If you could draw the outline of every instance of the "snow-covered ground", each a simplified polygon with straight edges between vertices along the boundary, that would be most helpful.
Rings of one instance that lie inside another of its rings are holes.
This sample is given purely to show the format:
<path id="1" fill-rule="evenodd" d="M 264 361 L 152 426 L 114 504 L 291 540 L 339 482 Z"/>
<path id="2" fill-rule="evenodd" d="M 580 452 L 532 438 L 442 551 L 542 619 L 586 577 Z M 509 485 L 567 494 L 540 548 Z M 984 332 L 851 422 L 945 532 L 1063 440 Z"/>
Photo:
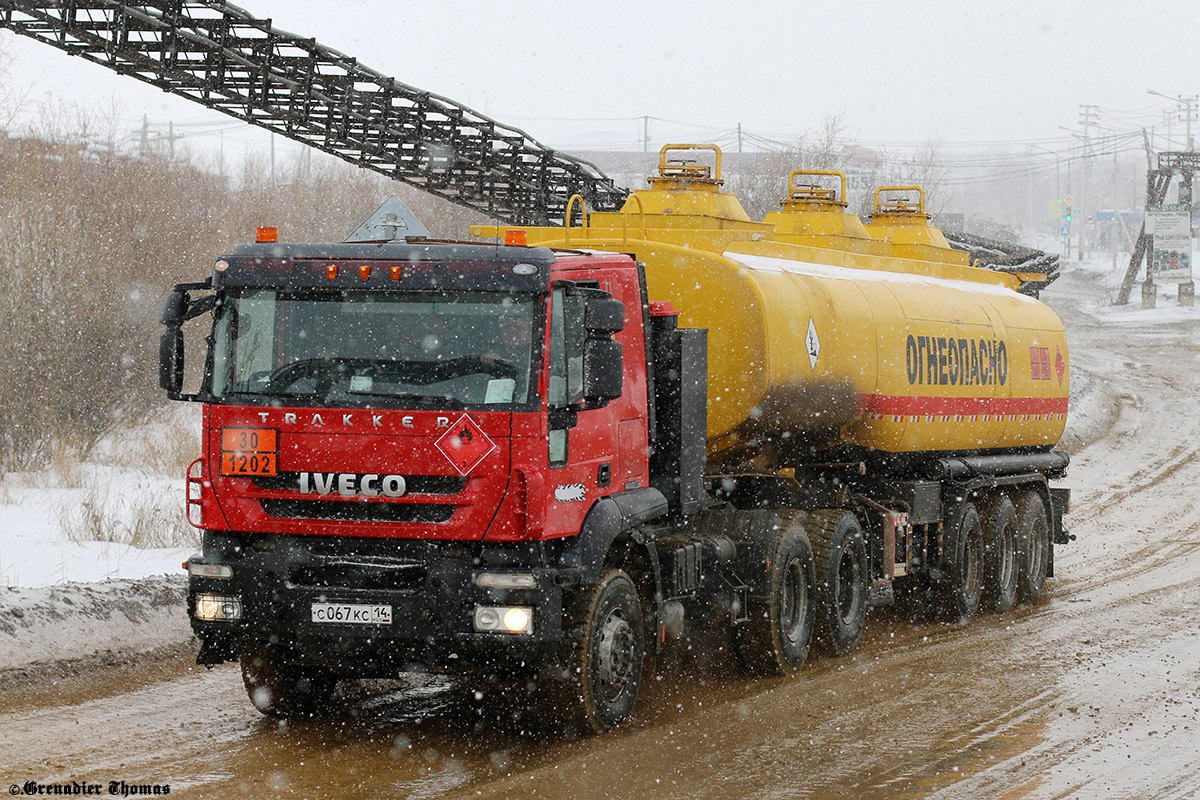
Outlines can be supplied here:
<path id="1" fill-rule="evenodd" d="M 189 455 L 198 455 L 199 429 L 196 408 L 170 409 L 166 420 L 140 426 L 102 441 L 83 463 L 65 456 L 54 458 L 54 465 L 37 473 L 8 473 L 0 481 L 0 587 L 38 587 L 73 582 L 96 582 L 108 579 L 134 579 L 167 573 L 181 574 L 181 562 L 197 549 L 198 537 L 183 519 L 184 471 Z"/>

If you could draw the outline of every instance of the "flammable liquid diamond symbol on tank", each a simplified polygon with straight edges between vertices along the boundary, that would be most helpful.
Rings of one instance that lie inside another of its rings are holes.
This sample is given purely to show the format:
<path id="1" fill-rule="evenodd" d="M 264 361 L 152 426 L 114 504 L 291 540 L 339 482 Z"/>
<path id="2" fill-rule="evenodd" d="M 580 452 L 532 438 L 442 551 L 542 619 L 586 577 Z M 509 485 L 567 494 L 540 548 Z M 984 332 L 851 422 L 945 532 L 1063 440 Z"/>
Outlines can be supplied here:
<path id="1" fill-rule="evenodd" d="M 814 370 L 819 356 L 821 345 L 814 320 L 810 317 L 806 339 L 806 344 L 807 350 L 810 360 L 810 367 Z"/>
<path id="2" fill-rule="evenodd" d="M 468 415 L 464 414 L 436 441 L 436 447 L 442 452 L 461 475 L 466 476 L 488 455 L 498 447 Z"/>

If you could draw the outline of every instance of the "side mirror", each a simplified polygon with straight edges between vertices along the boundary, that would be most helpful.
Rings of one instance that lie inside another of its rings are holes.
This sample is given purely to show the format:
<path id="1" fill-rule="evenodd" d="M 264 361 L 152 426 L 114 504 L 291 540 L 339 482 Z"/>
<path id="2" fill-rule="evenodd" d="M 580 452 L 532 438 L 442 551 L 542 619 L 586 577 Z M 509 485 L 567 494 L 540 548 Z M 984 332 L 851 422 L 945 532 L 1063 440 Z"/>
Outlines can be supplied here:
<path id="1" fill-rule="evenodd" d="M 606 292 L 593 290 L 588 292 L 584 312 L 584 326 L 587 337 L 584 343 L 583 368 L 583 395 L 587 405 L 593 407 L 601 406 L 621 396 L 623 381 L 623 353 L 621 344 L 612 339 L 612 334 L 624 329 L 625 305 Z"/>
<path id="2" fill-rule="evenodd" d="M 584 326 L 589 332 L 614 333 L 622 331 L 624 327 L 625 309 L 623 303 L 609 295 L 605 293 L 601 295 L 587 297 L 584 316 Z"/>
<path id="3" fill-rule="evenodd" d="M 178 396 L 182 389 L 184 370 L 184 342 L 181 328 L 189 306 L 189 297 L 186 291 L 177 289 L 168 295 L 160 320 L 166 328 L 160 339 L 160 370 L 159 377 L 160 387 L 165 390 L 170 397 Z"/>
<path id="4" fill-rule="evenodd" d="M 584 345 L 583 368 L 583 392 L 586 403 L 591 406 L 602 405 L 621 396 L 623 389 L 623 353 L 621 344 L 609 338 L 593 338 L 589 337 Z"/>

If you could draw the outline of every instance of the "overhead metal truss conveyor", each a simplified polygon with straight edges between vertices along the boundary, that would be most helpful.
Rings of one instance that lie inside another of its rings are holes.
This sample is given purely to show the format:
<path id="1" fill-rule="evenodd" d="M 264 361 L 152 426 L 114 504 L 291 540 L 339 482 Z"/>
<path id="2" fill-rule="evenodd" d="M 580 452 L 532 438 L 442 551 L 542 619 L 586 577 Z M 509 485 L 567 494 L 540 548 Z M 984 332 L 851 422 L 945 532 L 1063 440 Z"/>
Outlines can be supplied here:
<path id="1" fill-rule="evenodd" d="M 561 223 L 571 195 L 582 195 L 591 210 L 617 210 L 628 195 L 591 163 L 548 148 L 518 129 L 497 122 L 455 101 L 403 84 L 311 39 L 284 32 L 238 7 L 219 0 L 150 0 L 135 3 L 112 0 L 62 0 L 41 3 L 0 0 L 0 25 L 191 100 L 516 226 Z"/>

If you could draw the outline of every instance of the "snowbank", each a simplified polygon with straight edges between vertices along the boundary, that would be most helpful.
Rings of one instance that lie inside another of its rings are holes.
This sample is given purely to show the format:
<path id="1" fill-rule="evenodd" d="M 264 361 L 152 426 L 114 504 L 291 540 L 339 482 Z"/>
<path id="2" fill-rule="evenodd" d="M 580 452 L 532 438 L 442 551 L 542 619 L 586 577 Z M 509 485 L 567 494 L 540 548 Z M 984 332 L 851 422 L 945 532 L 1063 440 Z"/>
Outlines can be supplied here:
<path id="1" fill-rule="evenodd" d="M 0 589 L 0 673 L 55 661 L 84 659 L 105 652 L 127 654 L 187 643 L 192 639 L 185 608 L 186 577 L 181 574 L 140 580 L 119 579 L 90 584 L 70 583 L 47 587 Z"/>

